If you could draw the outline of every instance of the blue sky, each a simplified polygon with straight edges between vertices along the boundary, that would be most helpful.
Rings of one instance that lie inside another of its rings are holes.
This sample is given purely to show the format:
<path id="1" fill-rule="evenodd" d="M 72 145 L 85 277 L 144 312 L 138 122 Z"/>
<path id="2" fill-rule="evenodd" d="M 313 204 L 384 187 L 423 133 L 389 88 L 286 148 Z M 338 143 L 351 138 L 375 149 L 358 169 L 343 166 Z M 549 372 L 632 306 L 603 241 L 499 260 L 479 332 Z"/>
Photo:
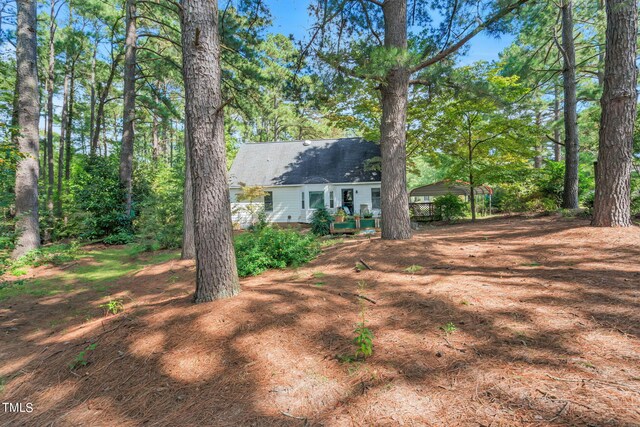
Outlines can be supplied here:
<path id="1" fill-rule="evenodd" d="M 273 19 L 272 32 L 281 33 L 286 35 L 293 34 L 297 41 L 302 39 L 308 34 L 313 22 L 309 17 L 307 9 L 310 0 L 267 0 L 267 4 L 270 9 Z M 466 64 L 481 60 L 491 61 L 497 59 L 500 52 L 511 43 L 514 37 L 506 35 L 497 40 L 482 33 L 473 39 L 469 44 L 470 48 L 467 55 L 461 59 L 461 64 Z"/>

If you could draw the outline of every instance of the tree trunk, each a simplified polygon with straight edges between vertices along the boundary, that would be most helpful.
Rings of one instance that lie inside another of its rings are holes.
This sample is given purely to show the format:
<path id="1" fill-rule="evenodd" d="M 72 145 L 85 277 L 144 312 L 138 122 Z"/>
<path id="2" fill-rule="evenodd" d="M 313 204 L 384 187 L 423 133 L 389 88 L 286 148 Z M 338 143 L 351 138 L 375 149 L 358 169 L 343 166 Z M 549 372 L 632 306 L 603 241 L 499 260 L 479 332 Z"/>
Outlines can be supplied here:
<path id="1" fill-rule="evenodd" d="M 182 27 L 183 73 L 185 88 L 186 121 L 190 144 L 194 202 L 196 265 L 196 285 L 195 302 L 200 303 L 238 294 L 240 290 L 233 244 L 230 199 L 227 174 L 221 87 L 220 48 L 218 30 L 218 13 L 217 0 L 183 0 L 181 21 Z"/>
<path id="2" fill-rule="evenodd" d="M 596 168 L 596 185 L 593 226 L 606 227 L 617 226 L 626 227 L 632 225 L 630 210 L 630 177 L 632 165 L 634 124 L 636 119 L 637 99 L 637 74 L 636 61 L 638 26 L 638 7 L 636 1 L 620 0 L 607 0 L 606 5 L 607 19 L 604 88 L 601 100 L 602 112 L 600 124 L 598 162 Z"/>
<path id="3" fill-rule="evenodd" d="M 15 190 L 16 224 L 17 242 L 11 257 L 17 258 L 40 246 L 38 207 L 38 187 L 39 167 L 38 163 L 39 149 L 39 97 L 37 63 L 37 21 L 36 0 L 18 0 L 16 60 L 17 65 L 18 97 L 17 123 L 20 131 L 16 138 L 18 150 L 26 156 L 18 161 L 16 171 Z"/>
<path id="4" fill-rule="evenodd" d="M 97 142 L 94 146 L 94 137 L 96 114 L 96 66 L 97 44 L 93 52 L 91 65 L 90 86 L 90 132 L 91 150 L 91 154 L 94 155 L 97 147 Z"/>
<path id="5" fill-rule="evenodd" d="M 136 49 L 136 43 L 137 39 L 136 28 L 136 0 L 126 0 L 126 33 L 125 56 L 124 81 L 124 98 L 122 143 L 120 157 L 120 182 L 125 190 L 125 213 L 127 217 L 131 217 L 132 199 L 132 183 L 133 161 L 134 137 L 135 107 Z"/>
<path id="6" fill-rule="evenodd" d="M 191 259 L 195 258 L 194 225 L 193 181 L 192 181 L 190 153 L 191 153 L 187 128 L 185 125 L 184 134 L 185 158 L 185 175 L 183 201 L 183 234 L 181 259 Z"/>
<path id="7" fill-rule="evenodd" d="M 95 126 L 90 144 L 90 155 L 95 155 L 98 149 L 101 131 L 103 126 L 104 116 L 104 109 L 117 68 L 121 56 L 119 54 L 112 62 L 109 75 L 107 81 L 102 89 L 98 102 L 97 109 L 95 116 Z"/>
<path id="8" fill-rule="evenodd" d="M 58 154 L 57 188 L 56 209 L 56 215 L 61 218 L 62 214 L 62 186 L 64 171 L 64 157 L 66 136 L 68 117 L 68 99 L 69 77 L 68 67 L 65 67 L 65 71 L 63 87 L 63 104 L 61 118 L 61 126 L 59 147 Z"/>
<path id="9" fill-rule="evenodd" d="M 70 84 L 68 104 L 68 119 L 66 124 L 67 128 L 65 135 L 65 180 L 68 184 L 70 177 L 70 171 L 72 152 L 72 132 L 74 108 L 75 96 L 75 59 L 72 63 L 70 73 Z"/>
<path id="10" fill-rule="evenodd" d="M 560 141 L 561 136 L 560 135 L 559 120 L 560 122 L 560 99 L 559 92 L 557 84 L 554 83 L 554 108 L 553 112 L 554 116 L 554 137 L 555 141 Z M 556 142 L 554 144 L 554 161 L 559 162 L 562 160 L 562 146 Z"/>
<path id="11" fill-rule="evenodd" d="M 381 89 L 382 95 L 381 152 L 382 157 L 381 168 L 382 173 L 381 184 L 382 239 L 403 240 L 411 238 L 411 232 L 408 205 L 408 196 L 406 182 L 406 121 L 409 79 L 410 75 L 409 70 L 403 65 L 398 65 L 388 71 Z M 386 48 L 407 49 L 407 5 L 406 0 L 386 0 L 383 7 L 385 31 L 385 38 L 384 43 Z"/>
<path id="12" fill-rule="evenodd" d="M 152 159 L 154 163 L 158 160 L 160 152 L 159 140 L 158 133 L 158 118 L 154 111 L 153 113 L 152 122 Z M 158 100 L 156 96 L 154 100 L 156 105 L 158 104 Z"/>
<path id="13" fill-rule="evenodd" d="M 54 206 L 53 201 L 54 175 L 54 157 L 53 137 L 54 105 L 53 100 L 54 94 L 55 72 L 55 39 L 56 27 L 55 10 L 56 0 L 50 0 L 50 18 L 51 20 L 49 30 L 49 56 L 47 78 L 47 128 L 46 151 L 47 183 L 47 202 L 46 204 L 48 213 L 52 215 Z"/>
<path id="14" fill-rule="evenodd" d="M 534 157 L 534 168 L 539 169 L 543 168 L 542 167 L 543 161 L 542 153 L 543 145 L 541 142 L 536 144 L 535 148 L 536 154 Z M 536 115 L 536 125 L 539 129 L 542 125 L 542 120 L 541 113 L 538 111 Z"/>
<path id="15" fill-rule="evenodd" d="M 565 167 L 564 186 L 562 207 L 568 209 L 575 209 L 579 208 L 578 199 L 578 186 L 579 146 L 577 123 L 576 67 L 573 28 L 573 0 L 563 0 L 562 9 L 562 45 L 564 60 L 563 75 L 564 97 L 565 153 Z"/>
<path id="16" fill-rule="evenodd" d="M 468 130 L 467 128 L 468 136 L 467 134 L 468 142 L 468 167 L 470 195 L 470 206 L 472 218 L 472 222 L 475 222 L 476 218 L 476 211 L 474 189 L 473 159 L 473 153 L 474 151 L 472 135 L 472 126 L 469 118 L 467 115 Z"/>

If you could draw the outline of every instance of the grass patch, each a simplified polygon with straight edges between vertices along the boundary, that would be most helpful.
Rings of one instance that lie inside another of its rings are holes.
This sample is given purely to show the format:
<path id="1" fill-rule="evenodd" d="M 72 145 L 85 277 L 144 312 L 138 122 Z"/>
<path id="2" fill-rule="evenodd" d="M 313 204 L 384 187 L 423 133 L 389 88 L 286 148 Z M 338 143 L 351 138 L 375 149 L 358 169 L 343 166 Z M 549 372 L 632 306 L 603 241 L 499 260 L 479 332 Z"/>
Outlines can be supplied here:
<path id="1" fill-rule="evenodd" d="M 532 262 L 534 263 L 528 263 L 522 264 L 522 266 L 531 267 L 536 267 L 541 266 L 541 264 L 536 262 Z"/>
<path id="2" fill-rule="evenodd" d="M 38 297 L 48 296 L 63 293 L 92 291 L 102 293 L 108 293 L 111 284 L 121 278 L 140 270 L 149 265 L 159 264 L 178 257 L 178 251 L 164 251 L 156 253 L 149 253 L 144 256 L 137 256 L 141 253 L 137 248 L 125 247 L 88 251 L 82 255 L 89 260 L 81 265 L 73 266 L 60 272 L 57 276 L 45 279 L 19 280 L 0 283 L 0 301 L 9 298 L 27 295 Z"/>
<path id="3" fill-rule="evenodd" d="M 326 276 L 326 274 L 322 272 L 313 272 L 312 275 L 313 277 L 318 279 L 322 278 Z"/>

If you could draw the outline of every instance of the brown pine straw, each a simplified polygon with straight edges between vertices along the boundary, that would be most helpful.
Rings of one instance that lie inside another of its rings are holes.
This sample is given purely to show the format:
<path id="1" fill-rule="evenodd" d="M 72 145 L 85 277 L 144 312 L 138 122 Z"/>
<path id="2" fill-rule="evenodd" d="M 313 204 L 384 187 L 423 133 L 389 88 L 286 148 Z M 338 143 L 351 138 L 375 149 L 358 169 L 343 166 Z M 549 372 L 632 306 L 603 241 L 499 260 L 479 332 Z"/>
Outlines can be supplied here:
<path id="1" fill-rule="evenodd" d="M 461 225 L 427 227 L 408 242 L 350 239 L 302 268 L 274 271 L 242 280 L 243 293 L 235 298 L 196 306 L 191 303 L 194 266 L 189 262 L 175 260 L 149 267 L 110 286 L 109 296 L 90 290 L 37 298 L 26 296 L 0 302 L 0 376 L 5 381 L 2 402 L 32 402 L 33 413 L 1 413 L 0 425 L 55 426 L 79 425 L 226 426 L 398 426 L 532 426 L 565 425 L 640 426 L 640 234 L 638 229 L 593 229 L 583 219 L 543 218 L 508 218 Z M 367 325 L 374 333 L 374 355 L 364 362 L 341 362 L 339 358 L 353 353 L 353 330 L 358 319 L 358 281 L 366 281 L 367 313 Z M 98 306 L 110 297 L 125 300 L 125 313 L 107 317 Z M 71 371 L 68 364 L 92 342 L 98 346 L 87 354 L 88 365 Z M 56 267 L 39 267 L 34 274 L 45 279 L 55 276 Z M 355 273 L 353 266 L 362 259 L 372 268 Z M 413 264 L 424 268 L 412 274 L 404 270 Z M 456 330 L 448 333 L 442 327 L 451 322 Z M 317 280 L 313 272 L 323 272 L 325 276 Z M 76 269 L 91 260 L 80 260 Z"/>

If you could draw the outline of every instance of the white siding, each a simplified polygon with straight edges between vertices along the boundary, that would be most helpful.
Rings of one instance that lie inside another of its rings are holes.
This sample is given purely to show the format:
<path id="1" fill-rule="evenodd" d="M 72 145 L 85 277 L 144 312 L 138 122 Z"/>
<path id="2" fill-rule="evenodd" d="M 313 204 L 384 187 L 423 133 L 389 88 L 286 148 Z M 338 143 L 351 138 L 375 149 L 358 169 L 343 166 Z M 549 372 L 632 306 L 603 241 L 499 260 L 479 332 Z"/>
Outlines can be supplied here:
<path id="1" fill-rule="evenodd" d="M 271 191 L 273 195 L 273 211 L 267 212 L 267 221 L 272 222 L 285 223 L 289 222 L 293 223 L 306 222 L 306 216 L 302 215 L 301 202 L 302 187 L 264 187 L 264 191 Z M 247 207 L 250 203 L 243 203 L 237 202 L 237 197 L 241 190 L 239 189 L 230 189 L 232 217 L 233 222 L 240 224 L 244 229 L 252 223 L 250 211 Z M 264 207 L 264 200 L 257 200 L 252 202 L 256 206 Z"/>
<path id="2" fill-rule="evenodd" d="M 269 222 L 286 223 L 310 223 L 314 210 L 310 206 L 309 191 L 322 191 L 324 195 L 324 204 L 330 211 L 335 212 L 337 208 L 342 206 L 342 189 L 353 189 L 354 195 L 354 208 L 356 213 L 360 213 L 361 207 L 366 204 L 368 210 L 375 216 L 380 216 L 380 209 L 373 209 L 371 188 L 380 188 L 380 183 L 372 183 L 334 184 L 309 184 L 302 186 L 280 187 L 265 187 L 264 190 L 273 192 L 273 212 L 267 212 L 267 218 Z M 241 189 L 230 189 L 233 222 L 247 228 L 252 222 L 251 216 L 247 207 L 249 203 L 237 203 L 237 196 Z M 334 191 L 334 209 L 330 208 L 330 191 Z M 257 200 L 253 202 L 256 207 L 263 207 L 263 200 Z M 304 210 L 302 206 L 302 192 L 304 192 Z"/>

